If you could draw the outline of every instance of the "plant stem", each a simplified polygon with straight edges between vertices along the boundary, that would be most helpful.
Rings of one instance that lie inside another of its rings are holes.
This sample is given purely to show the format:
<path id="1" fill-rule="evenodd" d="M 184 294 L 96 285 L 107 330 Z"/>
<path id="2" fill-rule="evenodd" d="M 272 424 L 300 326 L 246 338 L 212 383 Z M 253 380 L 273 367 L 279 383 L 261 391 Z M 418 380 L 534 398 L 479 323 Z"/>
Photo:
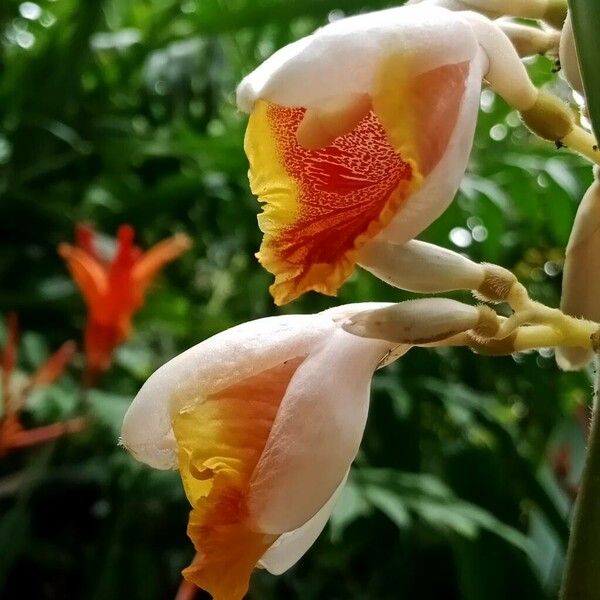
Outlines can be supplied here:
<path id="1" fill-rule="evenodd" d="M 596 164 L 600 164 L 600 152 L 598 149 L 596 138 L 590 133 L 581 127 L 576 125 L 570 133 L 561 140 L 562 143 L 572 150 L 577 152 L 584 156 L 594 163 Z"/>
<path id="2" fill-rule="evenodd" d="M 600 387 L 600 364 L 597 356 L 596 361 L 596 371 L 591 428 L 587 453 L 579 494 L 575 506 L 570 539 L 567 554 L 566 566 L 560 598 L 562 600 L 600 600 L 600 417 L 598 409 L 598 395 Z"/>

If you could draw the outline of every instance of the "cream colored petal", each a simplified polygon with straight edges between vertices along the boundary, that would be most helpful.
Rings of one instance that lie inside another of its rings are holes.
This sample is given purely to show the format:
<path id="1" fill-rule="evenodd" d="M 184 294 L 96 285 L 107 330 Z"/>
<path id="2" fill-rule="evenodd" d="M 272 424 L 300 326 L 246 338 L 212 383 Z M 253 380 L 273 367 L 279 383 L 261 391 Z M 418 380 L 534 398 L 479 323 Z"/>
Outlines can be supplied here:
<path id="1" fill-rule="evenodd" d="M 172 415 L 185 407 L 203 400 L 208 395 L 228 387 L 236 382 L 271 368 L 286 360 L 308 354 L 321 342 L 330 336 L 334 327 L 332 320 L 314 315 L 290 315 L 292 316 L 272 317 L 248 322 L 218 334 L 184 352 L 161 367 L 149 378 L 135 398 L 124 419 L 122 430 L 122 442 L 139 460 L 157 468 L 175 468 L 177 463 L 175 446 L 171 423 Z"/>
<path id="2" fill-rule="evenodd" d="M 259 531 L 278 534 L 295 530 L 308 521 L 329 499 L 349 468 L 359 448 L 367 417 L 372 374 L 382 358 L 395 344 L 357 338 L 338 329 L 331 336 L 327 344 L 306 359 L 293 376 L 281 404 L 264 451 L 251 479 L 248 500 L 250 517 Z"/>
<path id="3" fill-rule="evenodd" d="M 567 314 L 595 321 L 600 321 L 600 183 L 596 180 L 588 190 L 579 206 L 567 248 L 563 274 L 563 284 L 561 302 L 561 309 Z M 564 370 L 575 370 L 585 367 L 593 358 L 593 352 L 582 348 L 557 348 L 556 355 L 558 365 Z"/>
<path id="4" fill-rule="evenodd" d="M 451 203 L 464 175 L 472 147 L 479 105 L 482 73 L 487 64 L 487 58 L 481 52 L 471 65 L 466 90 L 458 119 L 444 156 L 427 177 L 421 187 L 413 194 L 407 198 L 403 205 L 386 228 L 375 237 L 376 241 L 388 241 L 400 244 L 404 243 L 415 237 L 440 216 Z"/>
<path id="5" fill-rule="evenodd" d="M 279 575 L 291 568 L 311 547 L 324 529 L 347 480 L 347 474 L 329 499 L 317 513 L 308 521 L 296 530 L 282 534 L 263 556 L 258 564 L 274 575 Z"/>
<path id="6" fill-rule="evenodd" d="M 310 36 L 277 52 L 243 80 L 238 89 L 237 97 L 239 109 L 249 112 L 260 97 L 283 106 L 313 108 L 329 104 L 334 99 L 354 95 L 370 94 L 374 87 L 376 75 L 381 59 L 393 53 L 410 55 L 414 75 L 443 65 L 469 61 L 476 55 L 477 44 L 471 28 L 458 14 L 439 7 L 418 5 L 389 9 L 339 20 L 320 29 Z"/>

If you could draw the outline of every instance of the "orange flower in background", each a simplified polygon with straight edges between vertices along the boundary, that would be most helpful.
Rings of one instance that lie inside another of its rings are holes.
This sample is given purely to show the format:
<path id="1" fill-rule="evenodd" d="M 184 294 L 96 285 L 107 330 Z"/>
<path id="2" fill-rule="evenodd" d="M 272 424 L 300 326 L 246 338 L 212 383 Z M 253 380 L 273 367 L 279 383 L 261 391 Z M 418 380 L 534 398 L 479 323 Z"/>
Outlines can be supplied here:
<path id="1" fill-rule="evenodd" d="M 5 345 L 1 352 L 0 372 L 2 377 L 2 396 L 0 420 L 0 455 L 10 450 L 36 445 L 54 440 L 65 434 L 81 431 L 86 425 L 85 419 L 79 418 L 27 430 L 21 424 L 19 414 L 29 395 L 34 389 L 51 385 L 61 376 L 73 357 L 76 347 L 73 341 L 66 342 L 26 380 L 18 381 L 14 378 L 18 349 L 18 320 L 15 314 L 11 312 L 6 321 L 7 335 Z"/>
<path id="2" fill-rule="evenodd" d="M 107 260 L 100 251 L 96 238 L 96 233 L 89 225 L 79 224 L 76 229 L 76 246 L 64 243 L 59 246 L 58 252 L 65 260 L 73 278 L 79 287 L 88 308 L 88 318 L 85 331 L 85 349 L 88 373 L 99 373 L 107 370 L 110 366 L 114 349 L 128 337 L 132 329 L 131 318 L 143 305 L 145 292 L 162 267 L 174 260 L 191 247 L 191 241 L 186 235 L 178 234 L 160 242 L 145 252 L 134 244 L 135 231 L 130 225 L 123 225 L 118 229 L 115 255 Z"/>

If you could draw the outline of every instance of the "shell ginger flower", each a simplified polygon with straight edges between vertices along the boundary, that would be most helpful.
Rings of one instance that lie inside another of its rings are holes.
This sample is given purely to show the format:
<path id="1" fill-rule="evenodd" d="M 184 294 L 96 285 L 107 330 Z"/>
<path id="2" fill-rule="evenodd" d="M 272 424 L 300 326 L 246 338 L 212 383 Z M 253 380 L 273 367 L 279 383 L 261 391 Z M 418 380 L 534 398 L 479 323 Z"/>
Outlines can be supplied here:
<path id="1" fill-rule="evenodd" d="M 110 366 L 114 349 L 128 337 L 132 329 L 131 318 L 142 306 L 147 288 L 162 268 L 190 248 L 191 242 L 187 235 L 179 234 L 160 242 L 145 252 L 134 244 L 134 229 L 128 225 L 122 225 L 118 230 L 115 254 L 111 260 L 104 260 L 97 243 L 95 231 L 89 226 L 79 224 L 76 230 L 76 246 L 64 243 L 59 246 L 59 253 L 65 260 L 73 278 L 79 287 L 88 308 L 88 317 L 85 332 L 85 349 L 88 373 L 105 372 Z"/>
<path id="2" fill-rule="evenodd" d="M 238 107 L 250 114 L 245 145 L 250 164 L 250 187 L 265 206 L 258 223 L 265 235 L 257 258 L 276 278 L 271 290 L 277 304 L 287 303 L 310 289 L 333 295 L 361 260 L 361 251 L 373 240 L 402 244 L 418 235 L 448 207 L 462 179 L 472 145 L 483 78 L 517 110 L 530 110 L 539 96 L 508 37 L 491 20 L 473 12 L 456 12 L 426 4 L 416 4 L 343 19 L 330 24 L 277 52 L 242 81 L 238 89 Z"/>
<path id="3" fill-rule="evenodd" d="M 359 304 L 339 307 L 319 314 L 270 317 L 242 324 L 206 340 L 170 361 L 150 377 L 133 401 L 123 422 L 122 443 L 136 458 L 158 469 L 179 468 L 191 509 L 188 532 L 198 552 L 196 561 L 183 572 L 187 579 L 210 592 L 216 600 L 241 600 L 247 591 L 252 570 L 259 565 L 278 575 L 288 569 L 308 550 L 325 525 L 360 444 L 368 412 L 370 384 L 375 368 L 396 343 L 361 338 L 342 331 L 340 323 L 358 312 L 387 305 Z"/>

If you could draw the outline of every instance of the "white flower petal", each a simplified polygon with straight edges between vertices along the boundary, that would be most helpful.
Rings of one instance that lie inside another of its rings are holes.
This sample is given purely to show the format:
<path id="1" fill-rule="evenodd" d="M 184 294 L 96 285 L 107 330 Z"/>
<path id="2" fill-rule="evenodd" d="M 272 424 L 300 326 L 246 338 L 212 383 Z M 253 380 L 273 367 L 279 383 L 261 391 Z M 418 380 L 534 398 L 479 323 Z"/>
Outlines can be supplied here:
<path id="1" fill-rule="evenodd" d="M 139 460 L 157 468 L 176 468 L 177 464 L 175 444 L 171 422 L 172 415 L 191 403 L 200 402 L 208 395 L 225 388 L 235 382 L 271 368 L 286 360 L 307 354 L 330 335 L 334 328 L 332 320 L 318 315 L 293 315 L 281 317 L 274 317 L 248 322 L 218 334 L 186 351 L 165 364 L 152 375 L 137 394 L 124 419 L 122 430 L 122 442 Z"/>
<path id="2" fill-rule="evenodd" d="M 291 531 L 301 526 L 321 508 L 337 487 L 352 463 L 359 448 L 367 417 L 372 374 L 380 360 L 395 344 L 358 338 L 337 329 L 327 344 L 307 358 L 294 374 L 281 404 L 264 451 L 251 479 L 248 503 L 251 518 L 260 531 L 278 534 Z"/>
<path id="3" fill-rule="evenodd" d="M 314 543 L 325 527 L 347 480 L 347 473 L 343 480 L 329 499 L 323 506 L 312 518 L 299 528 L 290 532 L 282 534 L 263 556 L 258 564 L 274 575 L 279 575 L 291 568 L 309 549 Z"/>
<path id="4" fill-rule="evenodd" d="M 202 401 L 208 396 L 228 387 L 235 383 L 272 368 L 289 359 L 309 355 L 329 340 L 335 328 L 336 315 L 341 320 L 359 311 L 386 305 L 373 303 L 359 303 L 340 307 L 314 315 L 292 315 L 264 318 L 242 324 L 220 333 L 200 343 L 179 355 L 158 369 L 144 384 L 129 408 L 123 422 L 121 440 L 123 444 L 139 460 L 159 469 L 177 468 L 176 446 L 171 422 L 172 416 L 183 408 Z"/>
<path id="5" fill-rule="evenodd" d="M 414 75 L 443 65 L 470 61 L 477 53 L 477 43 L 470 26 L 458 14 L 438 7 L 416 5 L 389 9 L 339 20 L 318 30 L 314 34 L 280 50 L 241 82 L 237 96 L 240 109 L 249 112 L 258 98 L 262 98 L 283 106 L 313 108 L 329 103 L 333 98 L 356 94 L 369 94 L 373 88 L 378 67 L 382 59 L 391 54 L 410 56 Z"/>
<path id="6" fill-rule="evenodd" d="M 442 214 L 452 201 L 463 177 L 472 147 L 478 111 L 483 69 L 488 62 L 481 52 L 471 65 L 465 93 L 459 116 L 455 128 L 443 157 L 416 192 L 409 196 L 387 227 L 376 236 L 376 241 L 389 241 L 401 244 L 411 240 Z"/>

